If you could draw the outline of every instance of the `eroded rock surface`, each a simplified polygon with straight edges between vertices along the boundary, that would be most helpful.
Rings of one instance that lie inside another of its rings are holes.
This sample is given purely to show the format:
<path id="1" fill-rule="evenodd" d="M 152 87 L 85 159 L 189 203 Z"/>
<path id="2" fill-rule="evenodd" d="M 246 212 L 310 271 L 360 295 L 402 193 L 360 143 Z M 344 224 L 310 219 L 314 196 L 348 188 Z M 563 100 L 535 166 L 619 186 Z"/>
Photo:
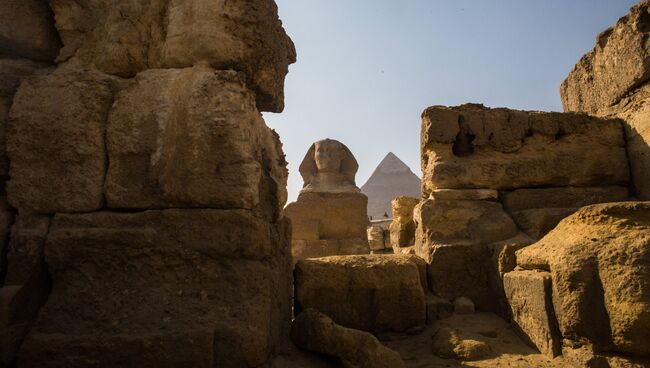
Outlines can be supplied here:
<path id="1" fill-rule="evenodd" d="M 300 313 L 294 321 L 292 326 L 291 337 L 295 344 L 304 349 L 340 358 L 360 368 L 406 368 L 405 364 L 398 353 L 382 345 L 372 334 L 338 325 L 330 318 L 314 309 L 308 309 Z"/>
<path id="2" fill-rule="evenodd" d="M 156 208 L 211 208 L 256 210 L 271 218 L 278 218 L 278 204 L 286 202 L 286 164 L 281 155 L 281 145 L 276 135 L 267 129 L 255 105 L 254 93 L 248 90 L 241 75 L 232 71 L 215 71 L 205 66 L 182 69 L 156 69 L 138 73 L 134 83 L 118 94 L 109 116 L 106 134 L 109 164 L 106 182 L 106 196 L 109 208 L 149 209 Z M 265 203 L 267 193 L 258 189 L 265 186 L 269 189 L 272 201 Z"/>
<path id="3" fill-rule="evenodd" d="M 428 196 L 434 189 L 508 189 L 543 186 L 586 186 L 627 185 L 629 177 L 622 124 L 620 120 L 596 118 L 581 114 L 541 113 L 502 109 L 489 109 L 480 105 L 468 104 L 457 107 L 432 106 L 423 112 L 422 134 L 421 138 L 423 181 L 423 195 Z"/>
<path id="4" fill-rule="evenodd" d="M 55 215 L 45 246 L 45 260 L 54 281 L 52 293 L 37 322 L 22 348 L 20 362 L 25 366 L 44 364 L 48 366 L 74 366 L 99 358 L 106 364 L 133 366 L 153 364 L 167 366 L 177 365 L 241 367 L 258 366 L 266 361 L 278 339 L 286 320 L 290 285 L 281 253 L 287 250 L 283 224 L 273 226 L 244 210 L 225 211 L 221 210 L 172 209 L 132 213 L 102 212 L 78 215 Z M 173 348 L 178 354 L 166 352 Z"/>
<path id="5" fill-rule="evenodd" d="M 560 90 L 565 111 L 579 111 L 600 116 L 617 117 L 624 121 L 635 194 L 642 200 L 650 199 L 650 127 L 648 116 L 650 116 L 650 65 L 648 53 L 650 47 L 647 41 L 650 31 L 650 2 L 643 0 L 633 7 L 627 15 L 619 19 L 616 24 L 599 35 L 594 49 L 583 56 L 561 86 Z"/>
<path id="6" fill-rule="evenodd" d="M 304 309 L 315 308 L 330 316 L 335 322 L 344 326 L 371 332 L 392 331 L 405 331 L 412 327 L 424 325 L 426 321 L 425 291 L 426 287 L 426 273 L 423 261 L 416 256 L 402 255 L 367 255 L 363 256 L 337 256 L 302 260 L 297 263 L 295 271 L 295 310 L 299 312 Z"/>
<path id="7" fill-rule="evenodd" d="M 561 333 L 565 340 L 571 340 L 581 345 L 590 344 L 600 351 L 609 351 L 639 356 L 649 356 L 650 351 L 646 342 L 650 340 L 650 296 L 648 279 L 650 256 L 650 202 L 629 202 L 595 205 L 585 207 L 563 221 L 541 241 L 516 253 L 519 266 L 528 269 L 539 269 L 549 271 L 552 278 L 553 305 Z"/>
<path id="8" fill-rule="evenodd" d="M 284 105 L 284 79 L 288 71 L 288 65 L 295 62 L 296 56 L 293 44 L 286 34 L 278 18 L 276 3 L 272 0 L 241 0 L 226 2 L 207 0 L 196 1 L 176 0 L 155 0 L 145 4 L 137 0 L 122 1 L 118 6 L 110 1 L 54 0 L 50 2 L 55 15 L 56 25 L 64 45 L 58 58 L 59 62 L 69 60 L 121 77 L 132 77 L 144 70 L 158 68 L 182 68 L 204 63 L 216 69 L 224 70 L 233 69 L 245 74 L 252 90 L 256 92 L 259 111 L 282 112 Z"/>

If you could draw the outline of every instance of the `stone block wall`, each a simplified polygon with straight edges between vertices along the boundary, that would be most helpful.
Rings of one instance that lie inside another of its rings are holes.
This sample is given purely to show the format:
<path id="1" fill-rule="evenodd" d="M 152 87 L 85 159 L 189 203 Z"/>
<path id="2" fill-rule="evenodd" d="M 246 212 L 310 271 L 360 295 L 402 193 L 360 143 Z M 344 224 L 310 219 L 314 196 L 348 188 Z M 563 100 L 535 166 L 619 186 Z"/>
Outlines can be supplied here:
<path id="1" fill-rule="evenodd" d="M 541 238 L 564 218 L 583 206 L 596 203 L 628 200 L 630 177 L 623 123 L 619 119 L 594 117 L 578 113 L 548 113 L 486 108 L 481 105 L 469 104 L 456 107 L 432 106 L 422 114 L 421 148 L 423 177 L 422 186 L 424 198 L 413 211 L 416 228 L 416 253 L 429 263 L 429 284 L 432 291 L 439 296 L 450 299 L 463 296 L 473 299 L 478 308 L 507 314 L 502 276 L 513 268 L 512 262 L 503 261 L 514 257 L 514 251 Z"/>
<path id="2" fill-rule="evenodd" d="M 135 366 L 256 367 L 265 363 L 288 332 L 291 309 L 291 281 L 290 225 L 280 212 L 286 201 L 287 168 L 278 135 L 266 126 L 259 111 L 282 111 L 283 85 L 289 64 L 295 61 L 295 51 L 278 18 L 273 0 L 197 1 L 158 0 L 145 4 L 141 1 L 11 0 L 0 3 L 0 96 L 0 174 L 3 194 L 0 203 L 0 244 L 3 249 L 0 328 L 2 365 L 25 367 L 83 367 L 101 362 L 100 366 Z"/>
<path id="3" fill-rule="evenodd" d="M 650 60 L 648 56 L 650 48 L 647 40 L 650 34 L 650 2 L 643 0 L 631 9 L 629 14 L 623 17 L 612 27 L 598 35 L 594 49 L 583 56 L 561 86 L 561 93 L 564 110 L 568 112 L 584 112 L 599 116 L 620 118 L 624 123 L 629 155 L 634 195 L 643 200 L 650 200 Z"/>

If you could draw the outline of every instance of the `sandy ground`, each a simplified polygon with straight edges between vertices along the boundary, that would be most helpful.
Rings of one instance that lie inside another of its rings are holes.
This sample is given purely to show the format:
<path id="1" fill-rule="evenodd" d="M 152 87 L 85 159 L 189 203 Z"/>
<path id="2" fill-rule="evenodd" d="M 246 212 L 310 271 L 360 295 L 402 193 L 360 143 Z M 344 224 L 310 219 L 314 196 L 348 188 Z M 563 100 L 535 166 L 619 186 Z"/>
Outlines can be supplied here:
<path id="1" fill-rule="evenodd" d="M 419 334 L 410 336 L 406 335 L 390 335 L 380 336 L 384 344 L 400 353 L 408 368 L 441 367 L 515 367 L 519 368 L 548 367 L 570 367 L 561 357 L 553 359 L 528 346 L 506 322 L 492 313 L 478 313 L 467 315 L 455 315 L 449 318 L 438 321 Z M 492 354 L 483 360 L 464 362 L 439 358 L 432 353 L 432 336 L 440 327 L 448 327 L 457 329 L 462 337 L 487 342 L 490 346 Z"/>
<path id="2" fill-rule="evenodd" d="M 554 359 L 540 353 L 525 343 L 507 322 L 492 313 L 476 313 L 468 315 L 455 315 L 449 318 L 439 321 L 423 330 L 417 331 L 412 334 L 384 334 L 379 336 L 380 340 L 387 346 L 399 352 L 408 368 L 470 367 L 541 368 L 564 368 L 572 366 L 559 357 Z M 443 327 L 450 327 L 458 330 L 461 337 L 487 342 L 490 346 L 492 354 L 484 359 L 476 361 L 460 361 L 439 358 L 432 353 L 432 337 L 437 330 Z M 324 368 L 347 367 L 334 359 L 299 351 L 294 348 L 292 352 L 284 356 L 279 357 L 271 364 L 269 368 Z"/>

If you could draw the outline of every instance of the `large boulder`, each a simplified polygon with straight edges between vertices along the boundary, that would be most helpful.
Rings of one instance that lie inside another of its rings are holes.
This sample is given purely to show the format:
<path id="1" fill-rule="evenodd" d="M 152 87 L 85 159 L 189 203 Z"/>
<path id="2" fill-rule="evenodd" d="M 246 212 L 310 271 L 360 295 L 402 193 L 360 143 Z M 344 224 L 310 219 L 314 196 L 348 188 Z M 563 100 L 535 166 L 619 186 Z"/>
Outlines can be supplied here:
<path id="1" fill-rule="evenodd" d="M 121 80 L 96 72 L 87 72 L 77 69 L 61 68 L 51 74 L 35 75 L 24 79 L 14 98 L 7 127 L 7 152 L 10 159 L 10 180 L 6 183 L 9 202 L 13 207 L 40 213 L 73 212 L 87 212 L 101 209 L 104 202 L 104 180 L 107 168 L 105 146 L 106 120 L 116 92 L 122 84 Z"/>
<path id="2" fill-rule="evenodd" d="M 418 254 L 426 260 L 431 260 L 432 246 L 450 244 L 487 244 L 513 237 L 517 234 L 517 227 L 498 202 L 486 201 L 448 200 L 427 199 L 421 202 L 414 210 L 414 218 L 417 225 L 416 230 L 416 242 Z"/>
<path id="3" fill-rule="evenodd" d="M 574 213 L 579 208 L 590 204 L 625 201 L 629 199 L 629 188 L 618 186 L 608 187 L 562 187 L 540 188 L 527 188 L 501 193 L 501 200 L 505 208 L 511 215 L 519 228 L 534 239 L 540 239 L 551 230 L 564 218 Z"/>
<path id="4" fill-rule="evenodd" d="M 565 111 L 582 111 L 595 114 L 600 110 L 614 105 L 635 89 L 650 80 L 650 63 L 648 56 L 650 49 L 647 39 L 650 35 L 650 21 L 649 12 L 650 2 L 644 0 L 631 9 L 630 13 L 619 19 L 616 25 L 598 35 L 594 49 L 583 56 L 562 84 L 560 90 Z"/>
<path id="5" fill-rule="evenodd" d="M 118 94 L 109 117 L 106 135 L 109 164 L 105 187 L 108 207 L 136 209 L 170 208 L 188 208 L 254 209 L 271 218 L 279 217 L 278 208 L 286 202 L 286 169 L 278 136 L 268 129 L 255 106 L 255 95 L 245 87 L 243 76 L 233 71 L 214 71 L 206 66 L 182 69 L 148 70 L 137 75 L 134 83 Z"/>
<path id="6" fill-rule="evenodd" d="M 367 198 L 363 193 L 324 193 L 310 192 L 300 194 L 297 201 L 289 204 L 284 211 L 284 215 L 290 218 L 295 224 L 297 234 L 293 239 L 308 240 L 312 237 L 319 239 L 366 238 L 366 229 L 370 222 L 366 214 Z M 303 226 L 309 226 L 310 222 L 314 224 L 313 229 L 318 231 L 314 234 L 302 229 Z"/>
<path id="7" fill-rule="evenodd" d="M 233 69 L 243 73 L 251 88 L 255 91 L 259 110 L 281 112 L 284 106 L 284 79 L 288 71 L 288 65 L 296 61 L 294 45 L 286 34 L 278 17 L 276 3 L 272 0 L 239 0 L 226 2 L 209 0 L 192 1 L 180 0 L 157 0 L 144 3 L 138 0 L 122 1 L 118 4 L 104 0 L 50 0 L 58 29 L 64 45 L 57 60 L 64 61 L 72 58 L 83 65 L 98 69 L 106 73 L 131 78 L 141 71 L 153 68 L 182 68 L 204 63 L 221 70 Z"/>
<path id="8" fill-rule="evenodd" d="M 621 121 L 616 119 L 603 119 L 580 114 L 572 114 L 529 112 L 504 109 L 489 109 L 480 105 L 469 104 L 456 107 L 433 106 L 425 110 L 422 116 L 421 144 L 423 179 L 423 196 L 427 196 L 437 189 L 495 189 L 504 190 L 526 187 L 627 185 L 629 177 L 624 135 Z"/>
<path id="9" fill-rule="evenodd" d="M 489 244 L 515 237 L 518 232 L 516 225 L 498 202 L 490 201 L 448 200 L 427 199 L 421 202 L 414 210 L 414 217 L 416 225 L 416 254 L 428 263 L 428 278 L 429 286 L 436 295 L 452 300 L 458 297 L 469 297 L 480 310 L 496 310 L 496 299 L 491 296 L 489 290 L 488 268 L 490 259 Z"/>
<path id="10" fill-rule="evenodd" d="M 53 61 L 58 54 L 61 42 L 54 26 L 54 20 L 50 9 L 47 0 L 3 0 L 0 4 L 0 19 L 4 20 L 0 24 L 0 54 L 16 58 L 20 57 L 44 61 Z"/>
<path id="11" fill-rule="evenodd" d="M 286 223 L 271 224 L 244 210 L 174 209 L 133 213 L 103 212 L 73 215 L 56 214 L 50 228 L 45 249 L 45 259 L 53 279 L 53 291 L 21 349 L 18 366 L 80 367 L 99 360 L 103 366 L 139 367 L 144 365 L 210 367 L 257 367 L 265 362 L 277 344 L 290 315 L 290 284 L 288 270 L 289 262 Z"/>
<path id="12" fill-rule="evenodd" d="M 648 56 L 650 49 L 647 39 L 650 34 L 650 2 L 644 0 L 635 6 L 611 28 L 601 33 L 598 37 L 594 49 L 583 56 L 561 86 L 562 103 L 565 111 L 579 111 L 602 116 L 619 117 L 625 122 L 627 146 L 635 194 L 641 199 L 650 200 L 650 124 L 648 124 L 650 112 L 650 62 Z"/>
<path id="13" fill-rule="evenodd" d="M 307 309 L 298 315 L 292 325 L 291 336 L 294 343 L 300 348 L 339 358 L 348 363 L 360 368 L 405 368 L 406 366 L 398 353 L 384 346 L 370 333 L 340 326 L 327 316 L 314 309 Z"/>
<path id="14" fill-rule="evenodd" d="M 517 252 L 518 266 L 528 269 L 539 269 L 549 271 L 552 277 L 553 305 L 563 339 L 581 344 L 588 344 L 600 351 L 609 351 L 640 356 L 650 356 L 650 347 L 647 343 L 650 339 L 650 253 L 650 202 L 624 202 L 587 206 L 565 219 L 552 231 L 538 242 Z"/>
<path id="15" fill-rule="evenodd" d="M 356 254 L 368 254 L 370 250 L 367 238 L 367 227 L 369 223 L 367 215 L 367 197 L 361 193 L 351 193 L 306 192 L 300 194 L 297 201 L 287 205 L 284 210 L 284 215 L 292 221 L 292 251 L 295 261 L 306 258 Z"/>
<path id="16" fill-rule="evenodd" d="M 49 64 L 34 62 L 27 59 L 0 59 L 0 180 L 5 181 L 8 174 L 9 162 L 6 153 L 6 127 L 8 115 L 12 104 L 14 95 L 24 78 L 47 66 Z M 0 4 L 0 7 L 4 5 Z"/>
<path id="17" fill-rule="evenodd" d="M 330 316 L 335 322 L 344 326 L 371 332 L 393 331 L 400 332 L 413 327 L 424 325 L 426 321 L 426 305 L 425 300 L 426 280 L 424 263 L 415 256 L 403 255 L 367 255 L 365 256 L 337 256 L 315 259 L 307 259 L 298 262 L 295 269 L 295 309 L 297 313 L 307 308 L 315 308 Z"/>

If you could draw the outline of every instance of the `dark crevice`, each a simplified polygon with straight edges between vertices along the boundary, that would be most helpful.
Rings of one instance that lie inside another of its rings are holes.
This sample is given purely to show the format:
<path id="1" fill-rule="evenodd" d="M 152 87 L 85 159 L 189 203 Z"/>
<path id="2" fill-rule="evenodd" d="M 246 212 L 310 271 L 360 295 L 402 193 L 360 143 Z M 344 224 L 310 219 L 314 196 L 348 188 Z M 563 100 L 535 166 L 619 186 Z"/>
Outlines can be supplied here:
<path id="1" fill-rule="evenodd" d="M 464 116 L 460 115 L 458 119 L 459 131 L 452 147 L 452 151 L 455 156 L 462 157 L 470 156 L 474 153 L 474 149 L 473 142 L 476 136 L 472 133 L 468 123 L 466 123 Z"/>

